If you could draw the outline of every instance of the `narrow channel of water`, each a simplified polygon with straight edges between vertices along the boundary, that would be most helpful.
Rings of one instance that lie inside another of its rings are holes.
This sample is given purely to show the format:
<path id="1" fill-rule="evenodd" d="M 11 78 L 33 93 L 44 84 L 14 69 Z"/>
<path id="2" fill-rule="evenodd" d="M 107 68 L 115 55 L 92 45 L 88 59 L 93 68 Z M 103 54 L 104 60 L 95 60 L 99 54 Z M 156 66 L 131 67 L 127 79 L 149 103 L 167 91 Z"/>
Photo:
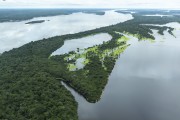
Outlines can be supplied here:
<path id="1" fill-rule="evenodd" d="M 88 102 L 81 96 L 71 89 L 71 91 L 79 105 L 78 110 L 79 120 L 180 120 L 180 68 L 180 40 L 178 36 L 180 35 L 179 28 L 176 32 L 176 38 L 172 36 L 165 32 L 165 36 L 161 36 L 157 35 L 156 43 L 151 43 L 148 41 L 143 41 L 139 42 L 135 39 L 131 40 L 131 45 L 121 56 L 117 61 L 115 66 L 109 78 L 109 81 L 103 93 L 100 101 L 94 104 Z"/>

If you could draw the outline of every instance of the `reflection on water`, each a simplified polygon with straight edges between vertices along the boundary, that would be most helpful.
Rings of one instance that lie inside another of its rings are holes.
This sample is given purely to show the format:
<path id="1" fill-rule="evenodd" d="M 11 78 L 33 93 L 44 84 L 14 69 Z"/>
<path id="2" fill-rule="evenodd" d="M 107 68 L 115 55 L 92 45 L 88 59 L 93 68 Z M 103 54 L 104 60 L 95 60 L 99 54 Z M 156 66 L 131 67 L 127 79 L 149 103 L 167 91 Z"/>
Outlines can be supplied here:
<path id="1" fill-rule="evenodd" d="M 85 64 L 82 63 L 85 61 L 85 58 L 78 58 L 76 61 L 76 65 L 74 66 L 77 66 L 77 69 L 81 69 L 84 68 Z"/>
<path id="2" fill-rule="evenodd" d="M 59 35 L 71 34 L 80 32 L 94 29 L 115 24 L 129 20 L 133 19 L 132 15 L 130 14 L 123 14 L 112 11 L 106 11 L 104 15 L 89 14 L 83 13 L 74 13 L 70 15 L 64 15 L 49 17 L 43 17 L 33 18 L 33 19 L 20 22 L 10 22 L 0 23 L 0 29 L 1 33 L 0 38 L 0 53 L 22 45 L 32 41 L 39 40 L 45 38 L 47 38 Z M 40 20 L 45 20 L 45 22 L 37 24 L 24 24 L 31 21 L 38 21 Z"/>
<path id="3" fill-rule="evenodd" d="M 174 37 L 165 32 L 165 37 L 159 35 L 155 33 L 156 35 L 157 42 L 152 44 L 148 41 L 144 41 L 138 42 L 136 39 L 130 41 L 132 45 L 128 48 L 126 50 L 117 61 L 115 66 L 109 78 L 109 81 L 102 96 L 100 101 L 94 104 L 89 103 L 76 93 L 74 92 L 73 94 L 79 104 L 78 112 L 80 120 L 180 120 L 180 71 L 179 67 L 180 63 L 180 37 Z M 175 35 L 179 36 L 180 34 L 179 28 L 176 28 Z"/>
<path id="4" fill-rule="evenodd" d="M 153 15 L 153 14 L 149 15 L 143 15 L 146 16 L 154 16 L 165 17 L 163 16 L 168 17 L 173 17 L 173 15 L 168 15 L 156 14 Z"/>
<path id="5" fill-rule="evenodd" d="M 77 49 L 83 49 L 91 47 L 95 45 L 99 45 L 104 43 L 102 42 L 106 42 L 112 39 L 112 38 L 109 34 L 105 33 L 100 33 L 102 34 L 98 34 L 94 35 L 81 38 L 78 39 L 66 40 L 63 46 L 57 50 L 53 53 L 51 54 L 54 55 L 58 55 L 68 53 L 71 51 L 77 51 Z"/>

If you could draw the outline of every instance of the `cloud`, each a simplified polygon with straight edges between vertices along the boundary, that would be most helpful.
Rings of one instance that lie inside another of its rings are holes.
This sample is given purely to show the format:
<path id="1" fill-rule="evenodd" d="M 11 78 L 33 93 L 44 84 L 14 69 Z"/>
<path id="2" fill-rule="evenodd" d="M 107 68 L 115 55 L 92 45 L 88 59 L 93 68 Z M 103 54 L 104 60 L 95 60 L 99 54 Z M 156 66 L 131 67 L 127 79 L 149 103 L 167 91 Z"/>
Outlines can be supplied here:
<path id="1" fill-rule="evenodd" d="M 180 1 L 178 0 L 154 0 L 148 1 L 150 0 L 7 0 L 5 1 L 1 0 L 0 2 L 0 6 L 3 7 L 97 7 L 104 7 L 102 8 L 108 7 L 125 8 L 180 8 Z"/>

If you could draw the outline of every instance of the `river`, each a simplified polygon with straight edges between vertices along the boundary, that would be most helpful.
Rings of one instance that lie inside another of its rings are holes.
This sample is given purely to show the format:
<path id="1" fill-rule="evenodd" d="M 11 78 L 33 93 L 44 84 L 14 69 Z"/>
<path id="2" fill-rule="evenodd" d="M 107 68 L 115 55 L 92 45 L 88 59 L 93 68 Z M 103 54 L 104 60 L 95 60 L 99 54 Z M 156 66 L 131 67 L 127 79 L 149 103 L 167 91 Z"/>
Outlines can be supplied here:
<path id="1" fill-rule="evenodd" d="M 76 13 L 73 13 L 69 15 L 62 15 L 46 17 L 36 17 L 32 19 L 18 22 L 6 22 L 0 23 L 0 29 L 1 33 L 0 38 L 0 53 L 11 50 L 13 48 L 17 48 L 23 45 L 32 41 L 35 41 L 40 40 L 44 38 L 48 38 L 50 37 L 76 33 L 90 30 L 115 24 L 127 21 L 133 19 L 133 16 L 130 14 L 126 14 L 118 13 L 113 10 L 109 10 L 104 12 L 106 13 L 103 15 L 89 14 L 80 12 Z M 34 21 L 43 21 L 42 20 L 45 22 L 33 24 L 25 24 Z"/>
<path id="2" fill-rule="evenodd" d="M 157 31 L 153 31 L 156 38 L 156 42 L 152 43 L 148 41 L 140 41 L 140 42 L 136 39 L 131 37 L 130 46 L 120 57 L 116 62 L 116 64 L 110 76 L 109 77 L 109 81 L 104 90 L 100 101 L 96 103 L 88 103 L 83 97 L 78 94 L 72 89 L 66 86 L 71 92 L 74 96 L 79 105 L 78 110 L 79 120 L 179 120 L 180 118 L 180 68 L 179 70 L 180 64 L 180 27 L 176 25 L 172 27 L 177 27 L 174 33 L 176 37 L 169 35 L 167 31 L 164 36 L 158 35 Z"/>

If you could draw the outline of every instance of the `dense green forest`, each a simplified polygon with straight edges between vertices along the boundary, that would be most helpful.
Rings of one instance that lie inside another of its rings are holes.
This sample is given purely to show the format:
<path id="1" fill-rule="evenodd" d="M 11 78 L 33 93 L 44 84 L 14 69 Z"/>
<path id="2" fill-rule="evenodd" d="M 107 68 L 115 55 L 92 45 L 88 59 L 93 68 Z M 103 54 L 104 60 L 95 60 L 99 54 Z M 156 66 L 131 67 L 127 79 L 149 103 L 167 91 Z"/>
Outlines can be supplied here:
<path id="1" fill-rule="evenodd" d="M 90 14 L 103 15 L 106 13 L 101 9 L 59 9 L 55 8 L 57 9 L 0 9 L 0 22 L 13 22 L 27 20 L 37 17 L 45 17 L 50 16 L 65 15 L 69 15 L 73 13 L 81 12 Z M 103 9 L 106 10 L 108 9 Z M 15 13 L 17 14 L 14 14 Z"/>
<path id="2" fill-rule="evenodd" d="M 134 14 L 134 19 L 119 24 L 79 33 L 60 36 L 58 36 L 29 43 L 18 48 L 13 49 L 0 55 L 0 119 L 17 120 L 27 120 L 25 119 L 34 120 L 32 119 L 39 120 L 47 119 L 58 120 L 78 120 L 77 111 L 77 104 L 74 98 L 71 94 L 61 83 L 62 79 L 67 84 L 78 92 L 90 102 L 95 102 L 100 99 L 101 94 L 107 82 L 109 76 L 115 64 L 116 60 L 123 51 L 129 46 L 127 43 L 128 38 L 118 33 L 126 33 L 134 35 L 140 40 L 154 39 L 151 29 L 157 29 L 161 35 L 166 29 L 172 34 L 173 28 L 162 27 L 158 26 L 156 27 L 141 24 L 163 24 L 171 22 L 180 22 L 180 18 L 176 17 L 153 17 L 141 16 L 138 14 Z M 51 56 L 51 54 L 63 45 L 65 40 L 69 39 L 80 38 L 97 33 L 108 33 L 112 36 L 112 40 L 105 42 L 101 45 L 94 46 L 86 49 L 82 54 L 79 54 L 75 51 L 63 55 Z M 83 56 L 85 60 L 83 69 L 72 70 L 69 66 L 73 66 L 76 60 Z M 71 60 L 66 59 L 75 54 L 76 57 Z"/>
<path id="3" fill-rule="evenodd" d="M 87 49 L 81 51 L 84 51 L 80 54 L 78 49 L 77 51 L 79 52 L 71 52 L 67 54 L 62 55 L 58 55 L 50 57 L 50 59 L 55 61 L 59 63 L 59 64 L 64 63 L 66 66 L 67 70 L 67 75 L 63 76 L 64 80 L 68 85 L 72 87 L 82 95 L 90 102 L 95 102 L 100 99 L 101 94 L 107 82 L 109 74 L 110 74 L 115 64 L 116 59 L 117 59 L 122 52 L 129 46 L 126 42 L 129 39 L 117 33 L 114 32 L 110 34 L 114 37 L 111 41 L 105 42 L 101 45 L 96 45 Z M 76 60 L 80 59 L 78 58 L 84 58 L 84 68 L 80 69 L 77 69 L 75 63 L 76 65 Z"/>

